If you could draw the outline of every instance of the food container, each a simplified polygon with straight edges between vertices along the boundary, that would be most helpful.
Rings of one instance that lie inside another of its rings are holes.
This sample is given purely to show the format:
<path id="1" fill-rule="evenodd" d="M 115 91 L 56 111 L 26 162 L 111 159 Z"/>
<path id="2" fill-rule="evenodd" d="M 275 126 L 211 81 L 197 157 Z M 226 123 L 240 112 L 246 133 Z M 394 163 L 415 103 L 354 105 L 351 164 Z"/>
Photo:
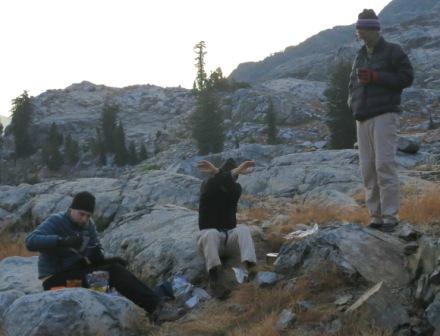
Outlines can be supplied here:
<path id="1" fill-rule="evenodd" d="M 267 253 L 266 256 L 266 263 L 270 265 L 272 265 L 274 263 L 278 256 L 278 253 Z"/>
<path id="2" fill-rule="evenodd" d="M 94 272 L 87 274 L 87 283 L 90 289 L 101 292 L 107 292 L 109 288 L 109 273 L 106 271 L 94 271 Z"/>

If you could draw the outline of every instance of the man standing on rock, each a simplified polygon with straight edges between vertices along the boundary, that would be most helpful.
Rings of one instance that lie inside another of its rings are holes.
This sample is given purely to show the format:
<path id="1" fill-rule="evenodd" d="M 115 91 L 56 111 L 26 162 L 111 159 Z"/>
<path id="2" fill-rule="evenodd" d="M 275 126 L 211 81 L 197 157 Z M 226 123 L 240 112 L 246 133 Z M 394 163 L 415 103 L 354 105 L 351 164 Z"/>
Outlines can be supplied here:
<path id="1" fill-rule="evenodd" d="M 249 228 L 244 225 L 237 225 L 236 214 L 238 201 L 241 195 L 241 188 L 240 184 L 236 182 L 240 174 L 248 174 L 251 168 L 255 166 L 255 161 L 245 161 L 237 167 L 236 162 L 232 159 L 228 159 L 219 170 L 213 164 L 205 160 L 199 162 L 198 166 L 201 172 L 211 175 L 209 179 L 202 184 L 199 205 L 199 224 L 200 232 L 198 238 L 198 245 L 205 259 L 206 267 L 209 274 L 210 282 L 210 288 L 216 298 L 223 298 L 228 294 L 228 290 L 223 287 L 219 282 L 219 274 L 221 267 L 221 263 L 220 256 L 239 254 L 242 262 L 248 269 L 256 265 L 256 256 L 253 242 Z"/>
<path id="2" fill-rule="evenodd" d="M 88 287 L 86 275 L 98 270 L 108 271 L 109 275 L 109 285 L 149 313 L 154 322 L 159 323 L 176 319 L 180 317 L 181 311 L 163 302 L 152 290 L 138 279 L 124 267 L 127 263 L 120 257 L 105 258 L 97 233 L 94 222 L 91 218 L 95 207 L 95 198 L 91 193 L 84 191 L 75 195 L 70 207 L 67 211 L 50 216 L 26 237 L 26 247 L 31 251 L 40 251 L 38 266 L 39 277 L 42 281 L 44 290 L 49 290 L 54 287 L 60 286 L 65 287 L 69 280 L 80 280 L 82 287 Z"/>
<path id="3" fill-rule="evenodd" d="M 353 64 L 350 80 L 348 104 L 352 111 L 357 122 L 357 138 L 359 149 L 360 164 L 363 181 L 366 191 L 366 203 L 372 219 L 370 227 L 387 232 L 392 231 L 398 223 L 399 199 L 399 183 L 395 157 L 397 148 L 397 133 L 399 125 L 399 115 L 402 90 L 412 84 L 413 78 L 413 69 L 407 56 L 399 45 L 387 42 L 380 34 L 380 24 L 377 16 L 372 9 L 366 9 L 359 14 L 356 26 L 358 37 L 364 42 L 364 46 L 359 50 Z"/>

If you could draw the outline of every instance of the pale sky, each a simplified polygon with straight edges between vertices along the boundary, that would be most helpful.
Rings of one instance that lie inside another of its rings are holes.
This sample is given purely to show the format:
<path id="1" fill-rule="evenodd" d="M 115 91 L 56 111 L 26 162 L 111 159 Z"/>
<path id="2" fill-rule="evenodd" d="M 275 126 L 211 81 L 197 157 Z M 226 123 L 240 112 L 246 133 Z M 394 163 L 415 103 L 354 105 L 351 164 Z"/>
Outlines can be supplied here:
<path id="1" fill-rule="evenodd" d="M 207 48 L 206 69 L 208 73 L 220 66 L 226 76 L 242 62 L 262 60 L 271 54 L 297 44 L 322 30 L 356 22 L 357 14 L 365 8 L 372 8 L 378 13 L 391 1 L 388 0 L 209 0 L 0 0 L 0 41 L 2 48 L 0 55 L 0 115 L 10 115 L 11 100 L 26 89 L 33 97 L 49 89 L 60 89 L 84 80 L 109 86 L 122 87 L 137 84 L 152 84 L 165 87 L 180 86 L 191 89 L 195 74 L 193 45 L 204 39 Z"/>

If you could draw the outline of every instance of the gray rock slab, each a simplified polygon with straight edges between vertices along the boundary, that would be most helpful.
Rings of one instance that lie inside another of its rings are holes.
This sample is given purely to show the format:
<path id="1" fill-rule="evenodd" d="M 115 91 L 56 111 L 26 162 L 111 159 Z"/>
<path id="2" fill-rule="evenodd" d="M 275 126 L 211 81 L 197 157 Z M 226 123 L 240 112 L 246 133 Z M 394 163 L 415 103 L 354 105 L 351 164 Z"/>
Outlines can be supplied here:
<path id="1" fill-rule="evenodd" d="M 269 287 L 274 285 L 278 282 L 279 278 L 279 275 L 273 272 L 258 272 L 256 277 L 256 281 L 259 287 Z"/>
<path id="2" fill-rule="evenodd" d="M 377 326 L 392 331 L 396 330 L 398 327 L 409 323 L 409 317 L 407 312 L 403 306 L 398 301 L 389 288 L 382 282 L 380 282 L 371 288 L 366 292 L 351 306 L 347 309 L 346 313 L 349 314 L 355 312 L 357 312 L 364 316 L 367 315 L 374 321 Z"/>
<path id="3" fill-rule="evenodd" d="M 427 318 L 429 322 L 435 329 L 436 333 L 440 333 L 440 294 L 437 294 L 437 295 L 434 300 L 428 307 L 425 312 Z"/>
<path id="4" fill-rule="evenodd" d="M 318 232 L 299 241 L 294 241 L 282 246 L 278 257 L 274 265 L 277 273 L 293 274 L 300 266 L 303 271 L 305 268 L 316 269 L 325 261 L 332 261 L 348 274 L 358 273 L 366 280 L 373 283 L 383 281 L 392 286 L 404 286 L 411 280 L 407 269 L 403 245 L 400 240 L 390 235 L 355 224 L 347 224 L 345 225 L 338 225 L 322 228 Z"/>
<path id="5" fill-rule="evenodd" d="M 22 292 L 17 290 L 9 290 L 1 292 L 0 293 L 0 319 L 2 319 L 2 317 L 5 311 L 11 306 L 14 301 L 24 295 L 26 295 Z"/>
<path id="6" fill-rule="evenodd" d="M 99 335 L 118 336 L 123 335 L 132 336 L 139 335 L 141 331 L 139 323 L 146 314 L 125 297 L 113 296 L 84 289 L 64 289 L 57 291 L 49 291 L 37 294 L 27 295 L 16 300 L 4 313 L 4 329 L 8 336 L 40 336 L 59 335 L 73 335 L 92 336 Z"/>
<path id="7" fill-rule="evenodd" d="M 421 140 L 419 137 L 409 136 L 399 136 L 398 138 L 398 142 L 397 146 L 400 151 L 407 153 L 413 154 L 417 153 L 420 148 L 421 144 Z"/>
<path id="8" fill-rule="evenodd" d="M 284 309 L 281 313 L 278 320 L 276 325 L 276 329 L 281 331 L 286 329 L 290 327 L 295 323 L 297 318 L 295 313 L 294 313 L 289 309 Z"/>
<path id="9" fill-rule="evenodd" d="M 142 279 L 153 285 L 165 275 L 169 275 L 182 272 L 190 282 L 204 274 L 205 270 L 203 257 L 199 253 L 196 241 L 199 230 L 198 225 L 198 215 L 196 211 L 173 205 L 152 207 L 150 212 L 140 213 L 136 216 L 126 218 L 114 226 L 109 227 L 105 232 L 101 241 L 106 252 L 123 257 L 129 261 L 130 269 Z"/>
<path id="10" fill-rule="evenodd" d="M 38 273 L 37 266 L 38 258 L 37 256 L 31 257 L 18 257 L 14 256 L 3 259 L 0 263 L 0 292 L 10 290 L 18 290 L 26 294 L 33 293 L 37 293 L 43 291 L 41 282 L 38 278 Z"/>
<path id="11" fill-rule="evenodd" d="M 200 179 L 186 175 L 170 173 L 163 171 L 152 171 L 133 178 L 128 181 L 122 193 L 122 200 L 116 218 L 119 218 L 128 213 L 144 209 L 149 204 L 173 204 L 197 209 L 199 196 L 200 186 L 202 182 Z"/>

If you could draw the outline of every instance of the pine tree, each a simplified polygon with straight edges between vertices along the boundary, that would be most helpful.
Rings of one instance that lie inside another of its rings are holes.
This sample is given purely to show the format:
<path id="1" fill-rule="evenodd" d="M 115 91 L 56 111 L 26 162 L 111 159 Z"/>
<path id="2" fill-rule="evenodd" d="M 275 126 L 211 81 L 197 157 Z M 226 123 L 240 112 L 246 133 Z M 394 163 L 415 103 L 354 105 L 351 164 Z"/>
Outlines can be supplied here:
<path id="1" fill-rule="evenodd" d="M 69 164 L 75 164 L 79 159 L 79 147 L 78 142 L 71 138 L 70 134 L 66 136 L 65 143 L 64 148 L 65 146 L 65 155 L 66 159 Z"/>
<path id="2" fill-rule="evenodd" d="M 4 124 L 0 123 L 0 150 L 2 149 L 3 145 L 3 125 Z"/>
<path id="3" fill-rule="evenodd" d="M 63 141 L 63 136 L 58 130 L 58 129 L 57 125 L 53 122 L 49 131 L 49 136 L 48 141 L 53 143 L 57 145 L 58 146 L 62 145 Z"/>
<path id="4" fill-rule="evenodd" d="M 118 125 L 115 130 L 114 136 L 115 142 L 115 162 L 118 166 L 122 166 L 126 164 L 128 159 L 128 155 L 126 146 L 125 141 L 125 132 L 123 128 L 123 125 L 121 121 L 119 121 Z"/>
<path id="5" fill-rule="evenodd" d="M 134 141 L 130 141 L 128 149 L 128 162 L 130 165 L 134 165 L 138 163 L 138 158 L 136 150 L 136 147 Z"/>
<path id="6" fill-rule="evenodd" d="M 17 157 L 27 157 L 31 155 L 34 151 L 30 134 L 30 129 L 32 121 L 33 108 L 32 106 L 31 99 L 28 95 L 27 91 L 24 91 L 24 93 L 13 100 L 12 103 L 13 104 L 12 109 L 11 130 L 14 138 L 15 146 L 15 153 Z"/>
<path id="7" fill-rule="evenodd" d="M 99 158 L 99 162 L 102 166 L 107 164 L 107 159 L 105 147 L 103 139 L 102 138 L 101 131 L 97 126 L 96 131 L 96 138 L 92 138 L 90 141 L 90 147 L 93 154 Z"/>
<path id="8" fill-rule="evenodd" d="M 205 42 L 201 40 L 194 48 L 196 55 L 196 63 L 197 75 L 194 84 L 194 92 L 197 98 L 196 108 L 191 117 L 192 127 L 192 136 L 196 141 L 200 154 L 204 155 L 210 153 L 222 152 L 224 141 L 223 116 L 219 108 L 219 105 L 213 87 L 209 83 L 204 67 L 205 46 Z M 221 76 L 221 69 L 214 77 Z"/>
<path id="9" fill-rule="evenodd" d="M 207 76 L 206 72 L 204 68 L 205 65 L 204 58 L 206 54 L 205 50 L 206 46 L 205 41 L 201 41 L 194 46 L 194 50 L 196 54 L 197 55 L 195 59 L 196 61 L 196 66 L 197 72 L 196 79 L 194 83 L 193 88 L 197 91 L 202 91 L 206 89 L 207 81 Z"/>
<path id="10" fill-rule="evenodd" d="M 330 148 L 337 149 L 352 148 L 354 143 L 356 140 L 356 132 L 355 121 L 351 112 L 347 105 L 348 95 L 348 87 L 351 68 L 351 64 L 346 61 L 340 61 L 331 71 L 328 87 L 324 93 L 328 100 L 328 110 L 329 110 L 326 122 L 330 132 Z"/>
<path id="11" fill-rule="evenodd" d="M 273 103 L 271 99 L 269 99 L 268 106 L 268 108 L 266 112 L 266 124 L 267 130 L 266 128 L 267 138 L 267 143 L 273 145 L 278 143 L 278 139 L 277 136 L 278 132 L 276 124 L 276 115 L 274 109 Z"/>
<path id="12" fill-rule="evenodd" d="M 139 154 L 138 155 L 139 161 L 142 161 L 147 159 L 148 157 L 148 153 L 146 147 L 144 143 L 141 143 L 139 150 Z"/>
<path id="13" fill-rule="evenodd" d="M 119 111 L 119 106 L 114 104 L 110 105 L 111 104 L 106 104 L 102 110 L 101 121 L 101 125 L 103 137 L 104 146 L 107 152 L 114 153 L 116 149 L 115 148 L 115 139 L 113 138 L 117 125 L 117 114 Z"/>

